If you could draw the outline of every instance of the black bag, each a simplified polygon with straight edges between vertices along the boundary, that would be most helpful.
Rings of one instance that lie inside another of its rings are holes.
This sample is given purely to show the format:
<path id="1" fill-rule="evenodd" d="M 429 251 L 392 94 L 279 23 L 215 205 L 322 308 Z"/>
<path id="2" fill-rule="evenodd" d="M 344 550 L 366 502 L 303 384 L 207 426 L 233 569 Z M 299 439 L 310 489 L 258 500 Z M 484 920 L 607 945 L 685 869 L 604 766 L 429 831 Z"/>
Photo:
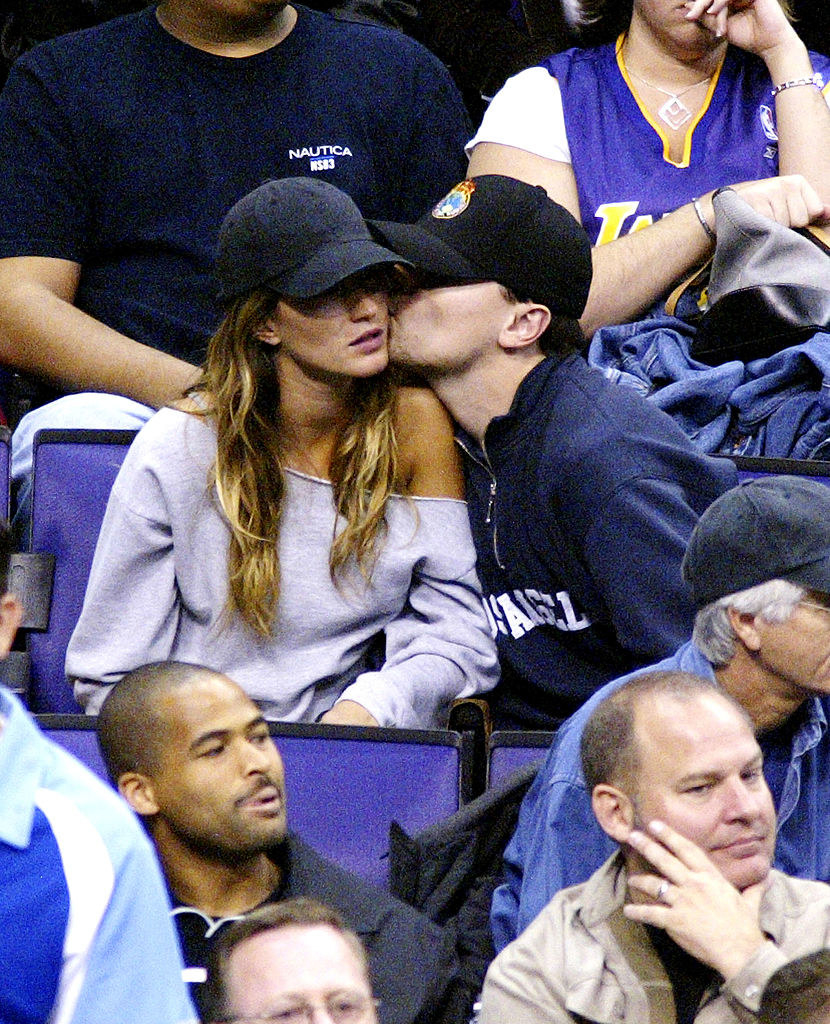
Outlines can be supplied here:
<path id="1" fill-rule="evenodd" d="M 781 349 L 801 342 L 818 330 L 830 330 L 830 232 L 816 227 L 795 230 L 779 224 L 756 212 L 735 190 L 728 188 L 717 191 L 713 200 L 717 226 L 717 241 L 710 267 L 703 314 L 696 321 L 697 332 L 690 349 L 693 359 L 715 366 L 730 360 L 748 361 L 768 356 Z M 701 282 L 702 270 L 675 292 L 670 301 L 677 305 L 679 292 Z"/>
<path id="2" fill-rule="evenodd" d="M 691 349 L 692 357 L 714 366 L 731 359 L 746 361 L 768 356 L 782 348 L 798 343 L 818 330 L 830 328 L 830 237 L 820 229 L 793 230 L 758 213 L 731 188 L 716 192 L 713 203 L 716 212 L 717 238 L 708 285 L 708 308 L 700 320 Z"/>

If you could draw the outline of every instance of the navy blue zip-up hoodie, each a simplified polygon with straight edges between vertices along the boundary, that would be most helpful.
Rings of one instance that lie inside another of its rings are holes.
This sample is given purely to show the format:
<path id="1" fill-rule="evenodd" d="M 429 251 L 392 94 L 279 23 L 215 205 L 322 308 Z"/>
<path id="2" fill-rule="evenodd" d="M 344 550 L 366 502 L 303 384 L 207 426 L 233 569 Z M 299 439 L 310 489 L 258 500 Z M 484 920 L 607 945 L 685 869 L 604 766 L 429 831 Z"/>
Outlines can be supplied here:
<path id="1" fill-rule="evenodd" d="M 503 678 L 490 700 L 499 727 L 553 728 L 607 681 L 669 654 L 690 637 L 694 610 L 679 569 L 687 541 L 700 514 L 718 495 L 736 483 L 736 471 L 730 461 L 701 455 L 671 418 L 632 390 L 611 383 L 577 355 L 546 359 L 523 379 L 508 414 L 490 422 L 482 446 L 461 430 L 458 436 L 464 458 L 469 512 L 485 603 L 502 660 Z"/>

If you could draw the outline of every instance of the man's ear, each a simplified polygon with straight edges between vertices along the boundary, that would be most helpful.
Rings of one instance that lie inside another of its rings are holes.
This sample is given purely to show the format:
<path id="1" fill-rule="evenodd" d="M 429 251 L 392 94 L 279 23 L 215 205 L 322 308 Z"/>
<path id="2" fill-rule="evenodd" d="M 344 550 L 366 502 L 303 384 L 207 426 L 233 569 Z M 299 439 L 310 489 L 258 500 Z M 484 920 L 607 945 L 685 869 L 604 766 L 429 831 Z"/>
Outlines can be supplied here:
<path id="1" fill-rule="evenodd" d="M 736 636 L 750 652 L 756 652 L 761 648 L 762 632 L 757 626 L 758 615 L 738 611 L 732 607 L 728 607 L 727 613 L 730 624 Z"/>
<path id="2" fill-rule="evenodd" d="M 606 834 L 620 844 L 626 842 L 635 824 L 635 809 L 631 799 L 625 792 L 612 785 L 603 783 L 594 787 L 592 794 L 592 807 L 596 818 L 600 826 Z"/>
<path id="3" fill-rule="evenodd" d="M 0 599 L 0 659 L 4 658 L 10 650 L 23 615 L 23 608 L 19 599 L 11 592 L 5 592 Z"/>
<path id="4" fill-rule="evenodd" d="M 551 315 L 549 309 L 542 305 L 531 303 L 518 303 L 513 307 L 511 320 L 503 329 L 499 337 L 499 343 L 501 347 L 509 351 L 524 349 L 538 341 L 551 322 Z"/>
<path id="5" fill-rule="evenodd" d="M 150 816 L 159 813 L 159 807 L 155 795 L 153 784 L 147 776 L 137 772 L 125 772 L 118 778 L 118 788 L 121 794 L 137 814 L 143 817 Z"/>

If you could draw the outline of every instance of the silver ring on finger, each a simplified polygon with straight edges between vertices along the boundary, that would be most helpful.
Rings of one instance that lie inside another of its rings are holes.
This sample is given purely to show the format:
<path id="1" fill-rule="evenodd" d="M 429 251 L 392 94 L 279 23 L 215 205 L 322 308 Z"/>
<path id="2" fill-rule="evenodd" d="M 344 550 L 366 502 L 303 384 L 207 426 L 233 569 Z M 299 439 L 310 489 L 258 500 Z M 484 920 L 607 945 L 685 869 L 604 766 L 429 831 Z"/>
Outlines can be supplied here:
<path id="1" fill-rule="evenodd" d="M 669 888 L 669 884 L 668 880 L 664 879 L 659 884 L 656 894 L 657 901 L 664 903 L 666 902 L 665 898 Z"/>

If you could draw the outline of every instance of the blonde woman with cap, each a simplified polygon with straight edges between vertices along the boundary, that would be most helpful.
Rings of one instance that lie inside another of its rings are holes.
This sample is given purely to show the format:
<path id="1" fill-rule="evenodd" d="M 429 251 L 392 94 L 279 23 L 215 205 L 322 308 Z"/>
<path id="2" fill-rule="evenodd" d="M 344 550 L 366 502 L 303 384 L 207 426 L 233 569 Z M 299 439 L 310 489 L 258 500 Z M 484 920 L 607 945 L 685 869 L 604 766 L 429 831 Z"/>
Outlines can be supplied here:
<path id="1" fill-rule="evenodd" d="M 161 409 L 136 438 L 115 483 L 97 547 L 82 614 L 67 651 L 67 671 L 81 705 L 95 714 L 111 684 L 137 665 L 171 658 L 208 665 L 240 683 L 270 719 L 427 728 L 444 723 L 451 700 L 493 687 L 497 678 L 497 658 L 480 600 L 459 465 L 447 416 L 430 391 L 396 386 L 388 373 L 388 291 L 402 276 L 399 256 L 373 241 L 356 206 L 345 194 L 322 180 L 295 178 L 268 182 L 236 203 L 221 226 L 216 273 L 226 314 L 212 338 L 199 381 L 177 408 Z"/>

